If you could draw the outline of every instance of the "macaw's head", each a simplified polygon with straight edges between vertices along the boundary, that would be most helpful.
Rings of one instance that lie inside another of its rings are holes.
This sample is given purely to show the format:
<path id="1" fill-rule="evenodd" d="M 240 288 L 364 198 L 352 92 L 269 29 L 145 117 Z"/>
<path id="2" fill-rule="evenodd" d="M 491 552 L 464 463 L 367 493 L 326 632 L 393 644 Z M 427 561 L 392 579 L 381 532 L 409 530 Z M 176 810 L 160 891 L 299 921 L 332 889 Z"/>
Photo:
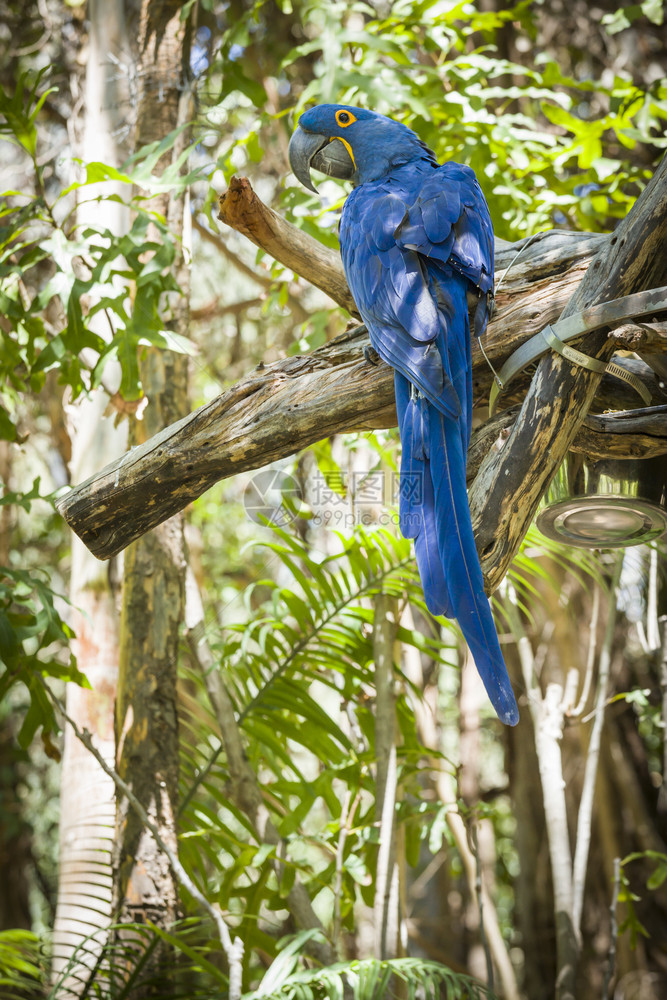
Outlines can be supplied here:
<path id="1" fill-rule="evenodd" d="M 411 129 L 376 112 L 343 105 L 324 104 L 314 107 L 302 115 L 289 144 L 290 165 L 297 178 L 309 189 L 315 191 L 309 172 L 314 169 L 338 178 L 350 180 L 356 186 L 365 182 L 378 179 L 396 167 L 417 159 L 422 159 L 435 165 L 435 156 Z"/>

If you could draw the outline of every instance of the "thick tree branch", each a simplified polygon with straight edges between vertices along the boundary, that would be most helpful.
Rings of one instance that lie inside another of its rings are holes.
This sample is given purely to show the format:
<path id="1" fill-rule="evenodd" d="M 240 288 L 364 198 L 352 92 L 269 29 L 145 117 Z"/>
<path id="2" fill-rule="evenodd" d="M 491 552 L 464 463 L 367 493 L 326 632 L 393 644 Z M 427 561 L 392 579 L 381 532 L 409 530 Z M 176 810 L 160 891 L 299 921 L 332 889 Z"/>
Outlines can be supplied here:
<path id="1" fill-rule="evenodd" d="M 478 474 L 469 495 L 474 530 L 485 576 L 491 589 L 495 588 L 506 572 L 534 516 L 541 498 L 571 445 L 591 405 L 601 379 L 599 374 L 573 365 L 551 351 L 541 362 L 513 429 L 504 447 L 491 455 Z M 585 276 L 562 313 L 561 319 L 601 302 L 647 288 L 663 286 L 667 281 L 667 161 L 665 156 L 650 182 L 627 217 L 597 251 Z M 614 343 L 603 330 L 586 336 L 580 348 L 583 353 L 607 360 L 614 349 Z M 495 512 L 492 519 L 484 514 L 489 508 Z"/>
<path id="2" fill-rule="evenodd" d="M 220 479 L 267 464 L 335 433 L 395 426 L 392 370 L 383 364 L 372 366 L 364 358 L 363 347 L 369 343 L 364 327 L 354 328 L 307 356 L 291 357 L 256 369 L 216 399 L 136 448 L 58 500 L 59 510 L 98 558 L 110 558 L 133 540 L 191 502 Z M 611 237 L 553 231 L 514 245 L 497 243 L 498 308 L 484 340 L 487 352 L 496 367 L 523 342 L 562 313 L 595 255 L 610 249 Z M 234 199 L 225 198 L 222 214 L 287 265 L 310 278 L 340 303 L 349 302 L 349 290 L 342 286 L 340 258 L 273 213 L 255 197 L 247 183 L 236 182 Z M 587 423 L 570 445 L 592 455 L 653 455 L 667 452 L 666 422 L 634 427 L 630 414 L 624 425 Z M 626 324 L 614 333 L 623 339 L 616 346 L 655 351 L 665 342 L 665 327 L 659 324 Z M 506 414 L 499 414 L 500 423 L 488 423 L 473 440 L 470 468 L 475 473 L 490 447 L 496 455 L 509 432 Z M 473 342 L 473 379 L 475 400 L 481 403 L 488 394 L 492 376 L 477 346 Z M 484 549 L 499 529 L 495 508 L 475 502 L 476 526 Z M 598 396 L 601 407 L 633 406 L 619 381 L 606 377 Z M 502 576 L 510 547 L 501 546 L 482 564 L 493 587 Z M 634 371 L 650 382 L 655 401 L 667 404 L 667 396 L 645 366 L 636 361 Z M 512 532 L 512 544 L 518 543 L 529 520 L 522 516 L 519 530 Z M 519 485 L 534 473 L 522 472 Z M 482 496 L 479 486 L 473 492 L 474 497 Z M 518 484 L 511 480 L 514 497 Z"/>

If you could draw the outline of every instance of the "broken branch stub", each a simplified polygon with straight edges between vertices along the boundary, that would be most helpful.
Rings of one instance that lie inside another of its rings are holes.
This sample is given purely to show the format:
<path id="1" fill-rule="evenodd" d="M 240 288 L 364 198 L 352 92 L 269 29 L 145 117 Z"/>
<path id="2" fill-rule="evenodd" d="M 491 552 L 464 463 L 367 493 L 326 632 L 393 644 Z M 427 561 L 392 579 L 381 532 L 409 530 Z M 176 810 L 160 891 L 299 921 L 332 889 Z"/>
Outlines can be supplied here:
<path id="1" fill-rule="evenodd" d="M 336 251 L 325 246 L 285 220 L 260 200 L 247 179 L 234 176 L 230 179 L 229 189 L 219 197 L 219 219 L 246 237 L 258 247 L 323 291 L 354 316 L 358 316 L 355 303 L 346 281 L 340 256 Z"/>

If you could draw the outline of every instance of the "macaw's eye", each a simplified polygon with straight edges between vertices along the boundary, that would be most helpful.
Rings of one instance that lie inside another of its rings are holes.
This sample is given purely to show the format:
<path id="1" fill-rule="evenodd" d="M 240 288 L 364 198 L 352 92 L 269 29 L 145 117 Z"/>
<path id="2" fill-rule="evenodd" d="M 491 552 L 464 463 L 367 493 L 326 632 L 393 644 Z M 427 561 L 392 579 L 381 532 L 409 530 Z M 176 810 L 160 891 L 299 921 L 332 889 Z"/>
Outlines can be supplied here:
<path id="1" fill-rule="evenodd" d="M 355 116 L 351 113 L 347 111 L 342 110 L 338 110 L 335 115 L 336 121 L 338 125 L 342 127 L 346 127 L 351 124 L 357 120 Z"/>

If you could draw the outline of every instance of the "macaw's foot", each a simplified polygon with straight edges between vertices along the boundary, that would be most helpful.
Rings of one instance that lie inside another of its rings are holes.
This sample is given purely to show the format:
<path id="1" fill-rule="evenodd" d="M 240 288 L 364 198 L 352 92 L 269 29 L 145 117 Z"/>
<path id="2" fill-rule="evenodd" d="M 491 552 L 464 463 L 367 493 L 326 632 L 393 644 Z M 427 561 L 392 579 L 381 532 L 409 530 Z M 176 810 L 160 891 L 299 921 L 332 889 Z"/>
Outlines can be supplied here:
<path id="1" fill-rule="evenodd" d="M 378 366 L 382 360 L 379 355 L 372 346 L 366 345 L 363 349 L 364 359 L 365 357 L 366 362 L 374 366 Z"/>

